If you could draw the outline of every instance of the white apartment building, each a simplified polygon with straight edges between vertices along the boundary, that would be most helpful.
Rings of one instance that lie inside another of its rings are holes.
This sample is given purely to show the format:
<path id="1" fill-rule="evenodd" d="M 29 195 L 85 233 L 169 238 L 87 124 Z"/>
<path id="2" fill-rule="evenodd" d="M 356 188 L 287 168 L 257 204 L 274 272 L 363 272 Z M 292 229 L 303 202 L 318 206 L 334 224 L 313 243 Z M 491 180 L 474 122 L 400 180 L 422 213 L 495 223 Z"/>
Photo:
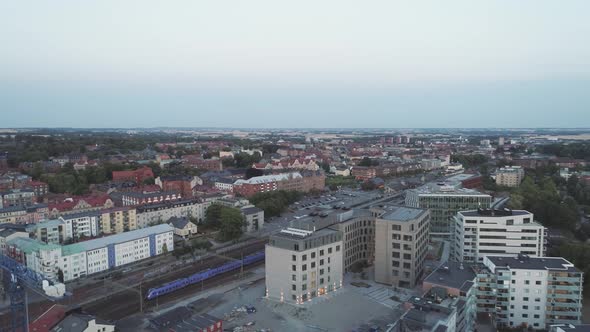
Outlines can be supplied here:
<path id="1" fill-rule="evenodd" d="M 342 287 L 343 275 L 342 257 L 343 249 L 342 232 L 326 228 L 316 231 L 310 231 L 292 228 L 288 228 L 272 236 L 266 246 L 265 253 L 266 267 L 266 296 L 277 301 L 302 304 L 312 299 Z"/>
<path id="2" fill-rule="evenodd" d="M 500 186 L 513 187 L 518 187 L 524 178 L 525 173 L 523 168 L 519 166 L 508 166 L 500 169 L 496 172 L 495 179 L 495 183 Z"/>
<path id="3" fill-rule="evenodd" d="M 53 280 L 58 280 L 58 270 L 63 274 L 63 280 L 67 281 L 127 264 L 174 250 L 173 237 L 173 228 L 166 224 L 155 226 L 68 245 L 63 246 L 43 243 L 29 238 L 16 238 L 7 242 L 7 254 L 23 264 Z"/>
<path id="4" fill-rule="evenodd" d="M 83 236 L 88 237 L 92 237 L 100 235 L 100 219 L 98 214 L 93 212 L 85 212 L 83 213 L 79 213 L 66 215 L 60 218 L 64 223 L 64 240 L 73 239 L 78 239 Z"/>
<path id="5" fill-rule="evenodd" d="M 206 210 L 212 202 L 204 202 L 198 199 L 191 199 L 166 203 L 154 204 L 137 207 L 137 220 L 138 228 L 144 228 L 149 226 L 167 222 L 170 218 L 175 217 L 179 218 L 184 217 L 193 217 L 199 222 L 204 220 Z"/>
<path id="6" fill-rule="evenodd" d="M 413 288 L 423 273 L 425 259 L 428 246 L 430 214 L 429 210 L 396 206 L 388 206 L 379 209 L 375 208 L 371 210 L 375 217 L 375 282 L 401 287 Z"/>
<path id="7" fill-rule="evenodd" d="M 358 209 L 359 210 L 349 210 L 345 212 L 341 212 L 337 213 L 333 216 L 328 216 L 336 223 L 329 227 L 341 231 L 343 235 L 343 266 L 345 272 L 350 271 L 355 268 L 355 265 L 362 264 L 372 264 L 375 258 L 375 218 L 371 215 L 370 211 Z"/>
<path id="8" fill-rule="evenodd" d="M 453 258 L 458 261 L 463 261 L 471 263 L 481 263 L 486 255 L 506 255 L 524 254 L 534 257 L 545 257 L 546 228 L 533 220 L 533 214 L 523 210 L 503 210 L 477 209 L 479 210 L 462 211 L 458 212 L 455 218 L 456 228 L 454 246 L 452 253 Z"/>
<path id="9" fill-rule="evenodd" d="M 515 328 L 521 326 L 545 330 L 555 324 L 580 324 L 582 317 L 582 295 L 583 273 L 574 267 L 572 263 L 560 257 L 530 257 L 525 254 L 512 257 L 500 256 L 486 256 L 483 261 L 485 268 L 477 272 L 478 282 L 478 289 L 488 289 L 489 296 L 479 291 L 478 300 L 478 310 L 489 308 L 489 312 L 495 315 L 494 320 L 498 327 L 508 327 Z"/>

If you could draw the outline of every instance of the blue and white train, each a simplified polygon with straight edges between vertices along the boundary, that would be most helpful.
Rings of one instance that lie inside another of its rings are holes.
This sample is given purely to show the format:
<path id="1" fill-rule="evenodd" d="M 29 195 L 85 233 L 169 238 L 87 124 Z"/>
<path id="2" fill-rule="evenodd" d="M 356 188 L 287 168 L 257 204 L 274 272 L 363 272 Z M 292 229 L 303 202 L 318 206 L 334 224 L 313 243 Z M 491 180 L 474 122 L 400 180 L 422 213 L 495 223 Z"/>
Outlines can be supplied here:
<path id="1" fill-rule="evenodd" d="M 244 266 L 264 260 L 265 255 L 264 251 L 261 251 L 244 257 L 243 260 L 237 260 L 226 263 L 218 267 L 200 272 L 185 278 L 179 279 L 163 285 L 159 287 L 149 289 L 146 298 L 149 300 L 154 299 L 160 296 L 176 291 L 189 285 L 197 283 L 227 272 L 238 269 L 243 265 Z"/>

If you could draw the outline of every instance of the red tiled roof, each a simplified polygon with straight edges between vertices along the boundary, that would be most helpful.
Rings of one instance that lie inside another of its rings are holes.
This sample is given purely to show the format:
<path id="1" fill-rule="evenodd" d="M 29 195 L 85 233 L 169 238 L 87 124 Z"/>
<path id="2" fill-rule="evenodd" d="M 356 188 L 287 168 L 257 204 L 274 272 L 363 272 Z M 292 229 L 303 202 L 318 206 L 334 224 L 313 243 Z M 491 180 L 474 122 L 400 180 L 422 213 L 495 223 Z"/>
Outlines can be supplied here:
<path id="1" fill-rule="evenodd" d="M 29 331 L 34 332 L 48 332 L 63 319 L 66 315 L 66 307 L 58 304 L 52 306 L 35 320 L 29 324 Z"/>

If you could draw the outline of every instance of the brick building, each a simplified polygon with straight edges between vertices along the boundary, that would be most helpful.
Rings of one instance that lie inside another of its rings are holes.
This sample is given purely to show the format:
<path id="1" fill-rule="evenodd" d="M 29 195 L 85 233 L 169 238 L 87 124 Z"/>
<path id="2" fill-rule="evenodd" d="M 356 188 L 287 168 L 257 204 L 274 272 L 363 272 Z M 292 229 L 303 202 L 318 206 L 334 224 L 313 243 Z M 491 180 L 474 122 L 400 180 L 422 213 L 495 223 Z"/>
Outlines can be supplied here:
<path id="1" fill-rule="evenodd" d="M 150 178 L 154 178 L 154 175 L 152 169 L 146 166 L 132 171 L 113 171 L 112 174 L 113 181 L 119 182 L 124 181 L 133 181 L 137 183 L 137 184 L 141 184 L 144 180 Z"/>

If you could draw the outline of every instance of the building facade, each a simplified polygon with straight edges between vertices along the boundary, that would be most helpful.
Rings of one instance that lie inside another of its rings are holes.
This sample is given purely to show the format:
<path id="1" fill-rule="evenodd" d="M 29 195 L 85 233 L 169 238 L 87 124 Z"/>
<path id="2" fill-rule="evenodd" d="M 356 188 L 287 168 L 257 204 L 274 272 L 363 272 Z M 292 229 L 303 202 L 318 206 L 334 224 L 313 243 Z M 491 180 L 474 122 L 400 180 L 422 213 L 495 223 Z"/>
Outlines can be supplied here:
<path id="1" fill-rule="evenodd" d="M 485 255 L 518 254 L 524 254 L 534 257 L 544 257 L 546 250 L 545 246 L 546 240 L 546 228 L 533 220 L 533 214 L 523 210 L 501 210 L 479 209 L 480 210 L 462 211 L 458 212 L 455 218 L 456 232 L 455 246 L 451 253 L 455 260 L 473 263 L 482 263 Z"/>
<path id="2" fill-rule="evenodd" d="M 125 207 L 120 207 L 111 209 L 103 210 L 99 212 L 99 219 L 101 231 L 102 233 L 111 234 L 121 233 L 137 229 L 137 217 L 135 208 Z"/>
<path id="3" fill-rule="evenodd" d="M 575 268 L 573 264 L 560 257 L 531 257 L 524 255 L 512 256 L 486 256 L 483 261 L 483 265 L 477 272 L 478 283 L 477 298 L 478 311 L 494 315 L 494 321 L 498 327 L 528 327 L 538 330 L 545 330 L 555 324 L 580 324 L 582 317 L 582 295 L 583 273 Z"/>
<path id="4" fill-rule="evenodd" d="M 525 173 L 523 168 L 519 166 L 508 166 L 500 169 L 496 172 L 496 176 L 495 180 L 496 184 L 500 186 L 511 187 L 518 187 L 524 178 Z"/>
<path id="5" fill-rule="evenodd" d="M 408 190 L 405 199 L 405 205 L 411 207 L 426 209 L 430 209 L 430 235 L 431 239 L 443 239 L 452 241 L 455 237 L 455 231 L 454 218 L 458 211 L 471 210 L 481 208 L 490 208 L 493 199 L 490 195 L 481 193 L 475 190 L 462 188 L 444 183 L 430 183 L 416 189 Z"/>
<path id="6" fill-rule="evenodd" d="M 265 250 L 266 267 L 266 295 L 269 299 L 297 304 L 302 304 L 312 299 L 342 287 L 343 276 L 342 257 L 342 248 L 343 244 L 341 232 L 325 228 L 318 231 L 311 231 L 289 228 L 271 236 Z"/>
<path id="7" fill-rule="evenodd" d="M 196 198 L 193 199 L 185 200 L 179 200 L 170 202 L 146 205 L 137 207 L 137 222 L 138 228 L 143 228 L 165 222 L 173 217 L 187 217 L 196 219 L 197 223 L 204 220 L 207 207 L 213 202 L 209 201 L 207 202 Z"/>
<path id="8" fill-rule="evenodd" d="M 400 287 L 413 288 L 423 273 L 425 259 L 428 246 L 430 215 L 428 210 L 413 208 L 392 206 L 383 208 L 370 210 L 375 217 L 375 281 L 381 283 Z"/>
<path id="9" fill-rule="evenodd" d="M 81 277 L 138 261 L 174 250 L 173 237 L 173 227 L 164 224 L 147 228 L 63 246 L 55 244 L 47 244 L 28 238 L 17 238 L 7 241 L 7 254 L 24 264 L 31 269 L 40 273 L 52 280 L 57 280 L 60 270 L 64 281 L 70 281 Z"/>

